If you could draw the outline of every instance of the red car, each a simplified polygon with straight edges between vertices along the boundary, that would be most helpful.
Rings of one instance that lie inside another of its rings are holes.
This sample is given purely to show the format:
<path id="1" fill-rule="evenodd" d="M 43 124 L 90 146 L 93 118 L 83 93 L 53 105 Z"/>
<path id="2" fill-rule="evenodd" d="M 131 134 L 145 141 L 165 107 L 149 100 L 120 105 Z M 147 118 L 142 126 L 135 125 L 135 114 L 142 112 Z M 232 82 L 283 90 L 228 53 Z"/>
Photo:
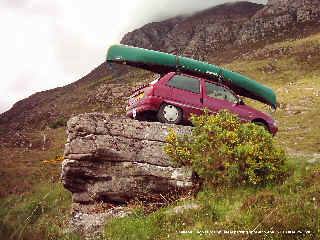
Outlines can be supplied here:
<path id="1" fill-rule="evenodd" d="M 270 133 L 274 135 L 278 129 L 273 119 L 265 114 L 255 109 L 244 104 L 232 90 L 221 84 L 205 79 L 177 72 L 170 72 L 158 78 L 150 83 L 146 86 L 137 90 L 130 96 L 126 111 L 127 117 L 136 118 L 142 115 L 155 115 L 160 122 L 177 124 L 188 121 L 192 113 L 199 115 L 204 113 L 205 106 L 215 113 L 223 109 L 227 109 L 231 112 L 238 115 L 239 118 L 245 122 L 253 122 L 266 128 Z"/>

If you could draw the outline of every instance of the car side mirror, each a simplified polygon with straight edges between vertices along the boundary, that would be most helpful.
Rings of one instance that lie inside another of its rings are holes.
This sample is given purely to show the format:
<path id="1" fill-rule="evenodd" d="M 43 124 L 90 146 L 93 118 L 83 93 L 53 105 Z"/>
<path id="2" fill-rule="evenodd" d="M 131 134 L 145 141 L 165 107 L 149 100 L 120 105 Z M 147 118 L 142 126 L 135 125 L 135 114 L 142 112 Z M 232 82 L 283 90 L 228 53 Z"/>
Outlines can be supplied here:
<path id="1" fill-rule="evenodd" d="M 237 104 L 240 105 L 245 105 L 245 104 L 242 98 L 239 98 Z"/>
<path id="2" fill-rule="evenodd" d="M 270 106 L 270 111 L 272 114 L 276 112 L 276 107 L 272 106 Z"/>

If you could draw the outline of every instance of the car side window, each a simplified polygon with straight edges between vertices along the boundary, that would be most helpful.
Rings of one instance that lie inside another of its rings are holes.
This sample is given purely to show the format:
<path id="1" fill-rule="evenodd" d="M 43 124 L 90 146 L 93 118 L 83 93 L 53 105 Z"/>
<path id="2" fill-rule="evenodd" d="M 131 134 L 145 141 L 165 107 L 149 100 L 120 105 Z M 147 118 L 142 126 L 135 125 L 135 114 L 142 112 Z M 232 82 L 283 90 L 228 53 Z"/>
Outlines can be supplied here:
<path id="1" fill-rule="evenodd" d="M 217 85 L 213 83 L 207 82 L 205 82 L 206 92 L 207 96 L 210 97 L 231 102 L 236 103 L 238 102 L 238 98 L 230 91 L 222 86 Z"/>
<path id="2" fill-rule="evenodd" d="M 180 89 L 190 91 L 196 93 L 200 93 L 200 81 L 199 79 L 183 75 L 174 75 L 169 81 L 166 85 L 171 86 Z"/>

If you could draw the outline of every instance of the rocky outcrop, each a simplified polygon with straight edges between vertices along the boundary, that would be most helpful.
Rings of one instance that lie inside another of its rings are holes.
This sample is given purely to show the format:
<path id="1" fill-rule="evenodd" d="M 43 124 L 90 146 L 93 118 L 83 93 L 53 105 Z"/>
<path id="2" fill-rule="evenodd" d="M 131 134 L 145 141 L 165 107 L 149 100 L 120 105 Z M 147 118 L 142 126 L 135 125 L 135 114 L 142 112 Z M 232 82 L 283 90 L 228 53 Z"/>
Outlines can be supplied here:
<path id="1" fill-rule="evenodd" d="M 250 21 L 245 24 L 239 35 L 239 39 L 237 39 L 237 43 L 246 43 L 252 41 L 256 41 L 264 38 L 268 36 L 281 36 L 285 34 L 289 34 L 290 32 L 297 31 L 303 33 L 305 23 L 316 24 L 320 22 L 320 6 L 318 0 L 269 0 L 266 6 L 260 10 L 254 15 Z"/>
<path id="2" fill-rule="evenodd" d="M 262 10 L 258 11 L 254 18 L 268 18 L 266 17 L 273 18 L 279 16 L 288 16 L 292 22 L 305 22 L 319 19 L 320 9 L 319 0 L 269 0 L 266 6 Z"/>
<path id="3" fill-rule="evenodd" d="M 167 20 L 163 22 L 148 24 L 141 28 L 126 34 L 120 43 L 129 45 L 178 54 L 202 60 L 208 55 L 232 45 L 242 45 L 248 43 L 266 39 L 271 37 L 280 37 L 293 32 L 297 36 L 297 31 L 303 33 L 306 23 L 312 27 L 316 27 L 320 20 L 320 5 L 318 0 L 269 0 L 267 5 L 257 4 L 246 2 L 237 2 L 230 4 L 224 4 L 188 17 L 180 17 Z"/>
<path id="4" fill-rule="evenodd" d="M 125 203 L 133 199 L 141 197 L 146 199 L 150 196 L 169 193 L 172 191 L 186 191 L 192 188 L 194 178 L 192 170 L 177 166 L 169 160 L 163 151 L 163 148 L 168 131 L 172 127 L 180 134 L 190 134 L 191 127 L 163 124 L 156 122 L 142 122 L 122 117 L 115 117 L 109 114 L 93 113 L 79 115 L 70 119 L 67 126 L 68 130 L 68 139 L 65 148 L 65 159 L 62 164 L 62 171 L 61 178 L 65 188 L 72 192 L 72 200 L 75 207 L 81 211 L 87 208 L 88 205 L 93 205 L 100 202 L 111 203 Z"/>
<path id="5" fill-rule="evenodd" d="M 132 214 L 132 211 L 123 207 L 119 206 L 119 207 L 112 208 L 100 213 L 84 213 L 80 212 L 74 215 L 71 219 L 69 223 L 69 228 L 64 231 L 64 234 L 76 233 L 80 233 L 82 237 L 81 239 L 94 239 L 94 238 L 102 235 L 104 228 L 105 223 L 110 220 L 114 218 L 118 218 L 125 217 Z"/>
<path id="6" fill-rule="evenodd" d="M 132 200 L 139 199 L 145 201 L 162 198 L 166 200 L 172 194 L 187 192 L 197 186 L 193 172 L 189 169 L 177 165 L 170 161 L 163 151 L 166 137 L 170 128 L 174 128 L 177 133 L 182 135 L 191 133 L 191 127 L 163 124 L 156 122 L 144 122 L 108 114 L 96 113 L 80 114 L 70 119 L 67 125 L 68 137 L 65 149 L 65 159 L 62 164 L 61 180 L 67 190 L 72 191 L 72 208 L 73 216 L 65 233 L 79 232 L 86 239 L 99 235 L 103 230 L 104 223 L 113 218 L 123 217 L 132 214 L 132 210 L 124 206 L 119 206 Z M 179 211 L 192 208 L 188 206 L 174 211 Z M 115 87 L 109 91 L 117 92 Z"/>
<path id="7" fill-rule="evenodd" d="M 160 49 L 165 43 L 166 38 L 167 34 L 171 32 L 174 28 L 176 26 L 185 18 L 182 17 L 178 17 L 170 19 L 160 22 L 156 22 L 147 24 L 143 27 L 139 29 L 136 30 L 132 33 L 127 34 L 123 37 L 122 42 L 128 44 L 126 45 L 141 46 L 149 46 L 151 50 L 152 49 Z"/>
<path id="8" fill-rule="evenodd" d="M 126 34 L 120 43 L 129 45 L 168 52 L 191 57 L 201 60 L 204 55 L 210 51 L 220 49 L 222 44 L 231 43 L 236 40 L 236 36 L 234 33 L 238 32 L 243 24 L 249 20 L 263 5 L 244 2 L 239 3 L 229 4 L 224 4 L 188 17 L 180 18 L 182 17 L 174 18 L 170 21 L 175 23 L 175 25 L 170 27 L 170 30 L 166 32 L 162 32 L 158 30 L 150 31 L 151 26 L 155 29 L 157 29 L 160 23 L 149 24 L 132 32 Z M 145 38 L 152 39 L 161 39 L 157 46 L 150 44 L 151 40 L 145 40 Z M 148 34 L 142 35 L 141 32 L 148 32 Z M 140 39 L 139 41 L 135 41 L 135 39 Z"/>

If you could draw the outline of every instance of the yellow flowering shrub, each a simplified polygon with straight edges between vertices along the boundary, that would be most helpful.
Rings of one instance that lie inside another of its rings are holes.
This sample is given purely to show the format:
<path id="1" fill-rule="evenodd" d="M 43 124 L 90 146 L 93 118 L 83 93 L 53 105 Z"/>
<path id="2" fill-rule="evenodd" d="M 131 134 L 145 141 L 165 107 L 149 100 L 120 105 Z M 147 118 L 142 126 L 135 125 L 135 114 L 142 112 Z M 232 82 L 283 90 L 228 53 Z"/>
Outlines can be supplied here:
<path id="1" fill-rule="evenodd" d="M 210 115 L 209 110 L 205 109 L 205 114 L 200 116 L 194 115 L 190 118 L 195 127 L 191 136 L 178 136 L 172 128 L 167 138 L 167 143 L 164 148 L 166 154 L 179 164 L 189 166 L 193 168 L 201 178 L 209 184 L 215 185 L 224 183 L 239 184 L 264 184 L 268 182 L 281 181 L 286 175 L 284 164 L 286 157 L 283 148 L 276 146 L 271 134 L 262 127 L 251 123 L 242 124 L 239 118 L 225 109 L 214 115 Z"/>
<path id="2" fill-rule="evenodd" d="M 63 161 L 65 157 L 63 156 L 65 155 L 55 155 L 57 156 L 53 159 L 49 160 L 44 160 L 43 163 L 59 163 Z"/>

